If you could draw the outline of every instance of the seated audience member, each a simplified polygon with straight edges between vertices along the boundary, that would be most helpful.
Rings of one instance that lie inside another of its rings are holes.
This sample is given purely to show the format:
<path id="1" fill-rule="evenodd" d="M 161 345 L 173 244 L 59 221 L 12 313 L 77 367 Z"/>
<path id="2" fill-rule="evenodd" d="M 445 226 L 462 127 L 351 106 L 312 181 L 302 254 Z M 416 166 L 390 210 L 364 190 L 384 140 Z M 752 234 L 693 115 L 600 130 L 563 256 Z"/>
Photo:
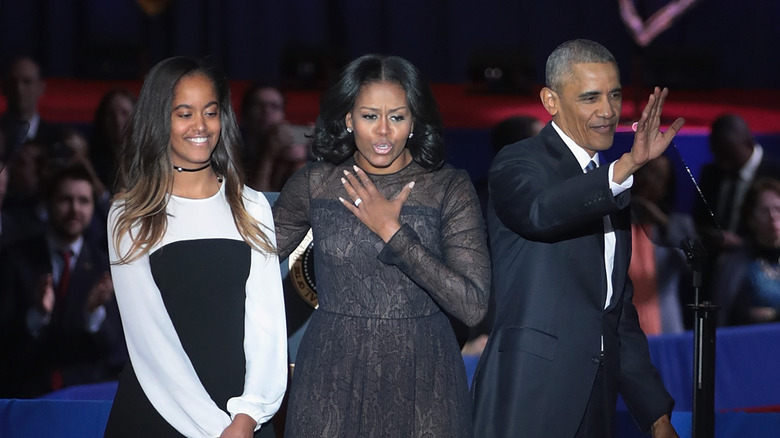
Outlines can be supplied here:
<path id="1" fill-rule="evenodd" d="M 720 319 L 721 324 L 745 324 L 780 321 L 780 180 L 773 178 L 761 178 L 748 190 L 743 203 L 742 218 L 748 229 L 745 245 L 738 250 L 723 254 L 719 260 L 714 283 L 717 291 L 717 303 L 721 306 Z"/>
<path id="2" fill-rule="evenodd" d="M 253 171 L 248 177 L 248 185 L 257 191 L 266 192 L 279 192 L 290 177 L 307 163 L 309 155 L 308 144 L 297 138 L 292 126 L 286 123 L 271 127 L 268 131 L 263 154 L 257 157 L 257 161 L 250 167 Z"/>
<path id="3" fill-rule="evenodd" d="M 67 126 L 59 130 L 57 138 L 57 142 L 61 144 L 68 152 L 63 154 L 63 158 L 68 158 L 61 162 L 59 167 L 63 167 L 72 161 L 77 161 L 89 166 L 93 169 L 89 155 L 90 149 L 89 144 L 85 136 L 77 129 L 73 127 Z"/>
<path id="4" fill-rule="evenodd" d="M 746 121 L 737 114 L 726 114 L 719 117 L 713 122 L 709 139 L 710 149 L 715 161 L 703 167 L 700 180 L 702 192 L 712 209 L 720 229 L 715 229 L 715 225 L 704 203 L 697 197 L 694 213 L 694 218 L 703 238 L 709 238 L 725 249 L 739 246 L 747 232 L 746 226 L 740 219 L 741 206 L 748 188 L 759 177 L 780 175 L 780 162 L 766 155 L 761 145 L 756 142 Z"/>
<path id="5" fill-rule="evenodd" d="M 10 176 L 7 159 L 0 158 L 0 250 L 10 241 L 13 233 L 19 235 L 18 231 L 14 226 L 13 221 L 8 212 L 8 207 L 5 201 L 8 189 Z M 19 142 L 23 138 L 14 132 L 3 129 L 6 127 L 0 127 L 0 157 L 5 157 L 7 152 L 7 158 L 15 158 L 15 152 L 19 147 Z M 8 149 L 14 149 L 13 155 Z"/>
<path id="6" fill-rule="evenodd" d="M 135 105 L 135 95 L 128 90 L 117 88 L 109 91 L 103 95 L 96 109 L 93 119 L 91 137 L 89 143 L 89 158 L 100 181 L 110 193 L 114 192 L 116 164 L 118 151 L 123 140 L 123 130 Z"/>
<path id="7" fill-rule="evenodd" d="M 45 82 L 42 77 L 40 67 L 36 61 L 26 56 L 19 56 L 11 60 L 7 65 L 2 78 L 2 93 L 6 99 L 6 111 L 1 118 L 4 125 L 24 123 L 25 134 L 22 139 L 26 141 L 34 141 L 46 148 L 52 143 L 54 135 L 54 129 L 52 125 L 41 118 L 38 108 L 38 103 L 45 90 Z"/>
<path id="8" fill-rule="evenodd" d="M 703 276 L 702 292 L 705 297 L 715 297 L 722 285 L 712 282 L 720 274 L 716 269 L 717 262 L 721 255 L 740 248 L 747 233 L 747 228 L 741 219 L 741 207 L 747 190 L 757 178 L 780 175 L 780 163 L 766 154 L 761 145 L 756 142 L 746 121 L 737 114 L 725 114 L 720 116 L 712 123 L 709 144 L 715 161 L 702 167 L 700 182 L 701 192 L 713 214 L 714 218 L 710 215 L 706 204 L 697 195 L 694 207 L 694 218 L 698 233 L 707 251 Z M 720 318 L 726 317 L 725 310 L 719 312 Z"/>
<path id="9" fill-rule="evenodd" d="M 303 141 L 296 135 L 295 128 L 286 120 L 284 95 L 278 87 L 256 83 L 245 92 L 242 102 L 242 130 L 244 137 L 244 159 L 248 185 L 258 191 L 271 192 L 279 192 L 287 179 L 307 162 L 310 154 L 307 140 Z"/>
<path id="10" fill-rule="evenodd" d="M 677 333 L 684 330 L 684 316 L 681 298 L 687 301 L 691 284 L 690 269 L 680 243 L 685 239 L 693 239 L 696 235 L 692 218 L 688 215 L 674 211 L 675 178 L 671 161 L 664 154 L 648 163 L 634 174 L 634 183 L 631 194 L 632 228 L 632 255 L 628 272 L 634 287 L 633 302 L 637 310 L 641 327 L 647 336 L 665 333 Z"/>
<path id="11" fill-rule="evenodd" d="M 6 247 L 0 255 L 0 301 L 3 305 L 0 323 L 4 336 L 2 356 L 7 360 L 0 387 L 3 397 L 35 397 L 63 387 L 116 379 L 127 356 L 117 307 L 114 299 L 107 255 L 84 238 L 83 234 L 93 215 L 95 194 L 90 173 L 81 165 L 76 164 L 57 171 L 51 180 L 45 197 L 48 214 L 46 231 Z"/>
<path id="12" fill-rule="evenodd" d="M 110 207 L 110 191 L 100 178 L 90 159 L 90 146 L 87 140 L 79 130 L 71 127 L 66 127 L 61 130 L 52 150 L 62 149 L 58 158 L 50 164 L 56 169 L 65 167 L 75 164 L 81 165 L 90 173 L 94 190 L 96 194 L 93 218 L 84 234 L 85 238 L 100 248 L 104 251 L 108 251 L 108 246 L 106 229 L 108 212 Z"/>
<path id="13" fill-rule="evenodd" d="M 3 226 L 9 240 L 19 240 L 41 232 L 44 228 L 47 215 L 45 204 L 40 193 L 49 172 L 49 157 L 40 145 L 32 141 L 26 141 L 7 164 L 8 174 L 8 186 L 3 208 L 5 213 Z"/>
<path id="14" fill-rule="evenodd" d="M 252 167 L 264 153 L 267 143 L 268 133 L 272 127 L 285 123 L 286 118 L 285 107 L 285 99 L 280 89 L 274 86 L 258 82 L 254 84 L 244 93 L 241 103 L 241 127 L 244 143 L 243 159 L 247 175 L 251 175 L 254 171 Z"/>

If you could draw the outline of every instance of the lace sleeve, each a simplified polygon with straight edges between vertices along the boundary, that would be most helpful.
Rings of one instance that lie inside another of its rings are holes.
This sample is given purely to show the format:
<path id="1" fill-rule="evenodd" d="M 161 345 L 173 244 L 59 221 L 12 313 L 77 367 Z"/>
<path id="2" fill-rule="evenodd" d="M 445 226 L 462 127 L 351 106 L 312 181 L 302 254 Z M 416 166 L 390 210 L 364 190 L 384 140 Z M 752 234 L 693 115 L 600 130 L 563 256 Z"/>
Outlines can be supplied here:
<path id="1" fill-rule="evenodd" d="M 449 313 L 471 326 L 480 322 L 486 314 L 490 279 L 490 264 L 484 225 L 475 189 L 464 172 L 457 172 L 448 187 L 442 202 L 441 236 L 442 240 L 442 254 L 439 258 L 423 245 L 412 227 L 405 224 L 390 240 L 380 254 L 380 260 L 396 266 L 431 295 L 437 303 Z"/>
<path id="2" fill-rule="evenodd" d="M 293 175 L 284 186 L 277 200 L 272 207 L 275 226 L 279 261 L 287 258 L 303 239 L 310 228 L 309 209 L 310 202 L 309 177 L 310 166 L 306 166 Z"/>

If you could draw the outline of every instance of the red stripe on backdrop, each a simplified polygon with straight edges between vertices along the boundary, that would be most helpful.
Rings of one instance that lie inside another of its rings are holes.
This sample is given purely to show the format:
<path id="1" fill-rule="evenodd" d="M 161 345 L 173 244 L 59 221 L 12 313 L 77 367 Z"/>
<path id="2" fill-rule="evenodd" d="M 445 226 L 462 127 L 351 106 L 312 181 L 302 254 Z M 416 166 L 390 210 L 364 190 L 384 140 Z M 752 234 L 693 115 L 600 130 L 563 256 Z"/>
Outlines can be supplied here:
<path id="1" fill-rule="evenodd" d="M 708 131 L 709 125 L 718 115 L 727 112 L 736 112 L 746 119 L 755 133 L 780 133 L 780 90 L 672 90 L 664 108 L 664 121 L 668 123 L 678 117 L 683 117 L 687 120 L 685 130 L 692 133 Z M 502 119 L 511 115 L 524 114 L 535 116 L 545 121 L 550 119 L 541 104 L 536 91 L 529 95 L 474 94 L 468 92 L 465 84 L 433 84 L 433 89 L 447 128 L 489 128 Z M 94 111 L 102 95 L 113 87 L 124 87 L 136 93 L 140 90 L 140 81 L 84 81 L 69 79 L 48 79 L 45 93 L 40 102 L 41 114 L 47 120 L 59 123 L 88 123 L 92 121 Z M 286 92 L 288 117 L 291 122 L 297 124 L 313 123 L 317 115 L 320 95 L 319 91 L 291 90 Z M 635 118 L 635 107 L 630 89 L 624 89 L 624 99 L 622 119 L 626 126 Z M 233 81 L 232 94 L 234 106 L 238 112 L 241 95 L 251 84 L 246 81 Z M 5 101 L 0 99 L 0 111 L 5 111 Z"/>

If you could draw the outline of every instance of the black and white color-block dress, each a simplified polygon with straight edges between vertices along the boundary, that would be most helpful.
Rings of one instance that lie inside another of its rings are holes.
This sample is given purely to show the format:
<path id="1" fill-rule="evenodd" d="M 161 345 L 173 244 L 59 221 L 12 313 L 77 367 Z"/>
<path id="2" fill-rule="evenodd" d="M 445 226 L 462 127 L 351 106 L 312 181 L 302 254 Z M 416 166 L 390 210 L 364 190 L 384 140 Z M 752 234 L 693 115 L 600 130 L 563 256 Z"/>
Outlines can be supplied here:
<path id="1" fill-rule="evenodd" d="M 206 199 L 189 199 L 172 196 L 167 206 L 168 224 L 163 240 L 138 259 L 128 264 L 114 264 L 130 247 L 130 238 L 125 235 L 118 252 L 111 234 L 121 205 L 112 206 L 109 222 L 111 270 L 131 361 L 121 377 L 106 431 L 106 436 L 151 437 L 177 436 L 198 437 L 218 437 L 237 413 L 247 414 L 260 424 L 269 420 L 279 408 L 286 388 L 287 374 L 286 328 L 282 288 L 278 258 L 252 249 L 239 235 L 222 186 L 218 193 Z M 270 205 L 262 194 L 245 187 L 244 202 L 249 213 L 265 227 L 265 232 L 275 241 Z"/>

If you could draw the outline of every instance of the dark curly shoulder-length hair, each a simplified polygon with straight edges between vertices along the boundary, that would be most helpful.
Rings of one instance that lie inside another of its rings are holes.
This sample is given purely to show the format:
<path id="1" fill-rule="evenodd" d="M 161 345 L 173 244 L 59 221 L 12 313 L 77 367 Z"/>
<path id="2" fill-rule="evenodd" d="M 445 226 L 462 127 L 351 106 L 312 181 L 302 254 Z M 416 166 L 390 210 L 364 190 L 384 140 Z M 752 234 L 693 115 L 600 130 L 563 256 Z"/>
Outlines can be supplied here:
<path id="1" fill-rule="evenodd" d="M 442 121 L 433 93 L 417 68 L 402 57 L 371 54 L 356 59 L 346 66 L 340 75 L 336 83 L 323 94 L 320 104 L 320 114 L 316 123 L 312 148 L 317 158 L 335 164 L 340 164 L 354 154 L 357 149 L 353 136 L 346 129 L 346 114 L 352 110 L 362 86 L 374 83 L 389 82 L 399 84 L 405 92 L 414 125 L 413 137 L 407 140 L 406 145 L 414 161 L 429 170 L 437 169 L 443 164 L 445 156 Z"/>

